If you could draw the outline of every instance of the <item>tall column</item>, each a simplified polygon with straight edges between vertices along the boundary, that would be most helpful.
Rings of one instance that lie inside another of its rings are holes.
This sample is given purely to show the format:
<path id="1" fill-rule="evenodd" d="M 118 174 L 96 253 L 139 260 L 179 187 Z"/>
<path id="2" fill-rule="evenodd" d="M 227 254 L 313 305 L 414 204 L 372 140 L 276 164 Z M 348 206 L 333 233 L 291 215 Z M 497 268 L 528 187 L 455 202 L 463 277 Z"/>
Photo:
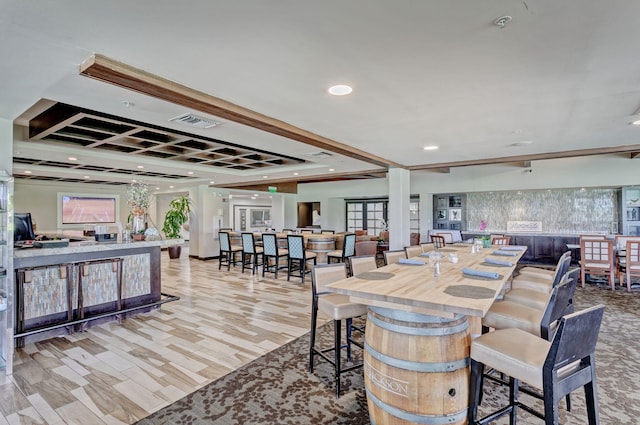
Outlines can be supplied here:
<path id="1" fill-rule="evenodd" d="M 405 169 L 397 168 L 391 168 L 388 172 L 389 198 L 388 210 L 389 244 L 390 250 L 395 250 L 402 249 L 410 244 L 410 213 L 409 209 L 410 197 L 410 171 Z"/>
<path id="2" fill-rule="evenodd" d="M 0 170 L 6 170 L 10 176 L 12 173 L 13 139 L 13 122 L 4 118 L 0 118 Z"/>

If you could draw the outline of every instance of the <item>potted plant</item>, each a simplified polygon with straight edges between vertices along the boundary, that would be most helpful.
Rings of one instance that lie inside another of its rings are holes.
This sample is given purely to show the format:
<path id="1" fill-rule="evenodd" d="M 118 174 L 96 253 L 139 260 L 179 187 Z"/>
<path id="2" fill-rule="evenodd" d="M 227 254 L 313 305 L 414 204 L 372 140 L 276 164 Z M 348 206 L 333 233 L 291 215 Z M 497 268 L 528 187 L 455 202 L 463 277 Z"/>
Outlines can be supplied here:
<path id="1" fill-rule="evenodd" d="M 162 231 L 167 239 L 179 239 L 181 227 L 189 220 L 189 214 L 191 210 L 192 203 L 189 197 L 185 195 L 179 195 L 169 203 L 169 209 L 165 215 Z M 181 253 L 181 246 L 176 244 L 168 247 L 169 257 L 172 258 L 179 258 Z"/>

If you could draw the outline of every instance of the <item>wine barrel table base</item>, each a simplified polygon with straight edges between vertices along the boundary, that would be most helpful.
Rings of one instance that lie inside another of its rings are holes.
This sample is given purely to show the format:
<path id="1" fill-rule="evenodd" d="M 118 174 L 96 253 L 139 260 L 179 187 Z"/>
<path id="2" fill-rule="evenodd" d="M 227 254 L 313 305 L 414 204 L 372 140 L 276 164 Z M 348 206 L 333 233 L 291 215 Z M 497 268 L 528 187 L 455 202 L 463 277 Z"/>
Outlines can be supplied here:
<path id="1" fill-rule="evenodd" d="M 434 424 L 467 424 L 469 380 L 469 353 L 470 339 L 467 316 L 457 315 L 451 319 L 378 307 L 369 307 L 365 336 L 364 375 L 371 423 L 379 425 Z"/>

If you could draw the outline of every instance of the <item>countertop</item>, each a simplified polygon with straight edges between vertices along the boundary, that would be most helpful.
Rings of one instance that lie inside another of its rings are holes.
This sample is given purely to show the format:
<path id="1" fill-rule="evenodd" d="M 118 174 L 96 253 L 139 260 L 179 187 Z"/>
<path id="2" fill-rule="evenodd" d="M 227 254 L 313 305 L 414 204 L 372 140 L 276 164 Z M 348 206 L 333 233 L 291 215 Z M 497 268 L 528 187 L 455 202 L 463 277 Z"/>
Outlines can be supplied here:
<path id="1" fill-rule="evenodd" d="M 16 248 L 13 250 L 14 258 L 24 258 L 77 253 L 88 252 L 107 251 L 125 249 L 159 246 L 163 248 L 184 243 L 184 239 L 171 239 L 169 240 L 137 241 L 125 243 L 101 243 L 89 240 L 77 242 L 70 242 L 68 247 L 50 248 Z"/>

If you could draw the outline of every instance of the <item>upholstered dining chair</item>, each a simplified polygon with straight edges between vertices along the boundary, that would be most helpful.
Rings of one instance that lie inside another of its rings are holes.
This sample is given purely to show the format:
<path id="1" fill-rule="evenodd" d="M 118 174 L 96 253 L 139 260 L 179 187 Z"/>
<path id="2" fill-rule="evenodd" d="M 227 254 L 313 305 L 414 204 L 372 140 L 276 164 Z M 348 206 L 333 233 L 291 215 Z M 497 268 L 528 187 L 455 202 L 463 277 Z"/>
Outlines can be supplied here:
<path id="1" fill-rule="evenodd" d="M 410 235 L 410 246 L 420 245 L 420 233 L 418 232 L 411 232 Z"/>
<path id="2" fill-rule="evenodd" d="M 313 261 L 314 266 L 317 262 L 317 254 L 312 252 L 307 252 L 305 246 L 304 237 L 301 235 L 287 235 L 288 247 L 288 261 L 287 280 L 289 281 L 293 271 L 299 271 L 302 283 L 304 283 L 306 273 L 309 272 L 308 267 L 308 262 Z"/>
<path id="3" fill-rule="evenodd" d="M 377 263 L 376 259 L 374 255 L 365 255 L 363 256 L 355 256 L 349 257 L 349 269 L 352 276 L 355 276 L 362 273 L 369 271 L 375 270 L 377 267 Z"/>
<path id="4" fill-rule="evenodd" d="M 440 235 L 431 235 L 431 241 L 436 249 L 442 248 L 446 246 L 446 244 L 445 237 Z"/>
<path id="5" fill-rule="evenodd" d="M 631 292 L 631 276 L 640 276 L 640 240 L 636 239 L 628 239 L 626 242 L 626 249 L 622 271 L 625 272 L 620 274 L 620 284 L 623 285 L 626 277 L 627 292 Z"/>
<path id="6" fill-rule="evenodd" d="M 495 237 L 491 238 L 491 244 L 494 245 L 509 245 L 510 241 L 510 237 L 506 236 L 502 236 L 500 237 Z"/>
<path id="7" fill-rule="evenodd" d="M 279 270 L 287 267 L 288 261 L 288 249 L 280 248 L 278 247 L 277 236 L 275 233 L 262 233 L 263 251 L 263 261 L 262 276 L 264 277 L 266 272 L 273 273 L 275 279 L 277 279 Z M 283 259 L 286 264 L 281 264 Z"/>
<path id="8" fill-rule="evenodd" d="M 347 262 L 348 257 L 355 255 L 356 236 L 355 233 L 349 233 L 344 236 L 344 241 L 342 250 L 336 250 L 332 251 L 327 254 L 327 259 L 328 263 L 337 262 Z"/>
<path id="9" fill-rule="evenodd" d="M 357 256 L 376 255 L 378 247 L 378 241 L 356 241 L 355 248 L 355 255 Z"/>
<path id="10" fill-rule="evenodd" d="M 468 423 L 484 425 L 506 414 L 510 414 L 510 423 L 515 424 L 518 407 L 544 420 L 546 424 L 559 424 L 558 404 L 561 399 L 580 387 L 584 387 L 587 411 L 587 420 L 589 425 L 599 425 L 595 361 L 595 350 L 605 305 L 598 305 L 563 317 L 560 321 L 554 336 L 550 341 L 541 338 L 517 328 L 502 329 L 482 335 L 472 341 L 470 353 L 471 362 L 470 399 L 468 414 Z M 481 419 L 477 418 L 478 406 L 481 400 L 484 369 L 491 369 L 509 376 L 509 405 Z M 518 400 L 519 381 L 542 391 L 544 413 L 536 411 Z"/>
<path id="11" fill-rule="evenodd" d="M 385 251 L 383 252 L 384 258 L 384 264 L 386 265 L 398 263 L 399 259 L 403 258 L 407 259 L 405 250 L 388 250 L 390 251 Z"/>
<path id="12" fill-rule="evenodd" d="M 433 235 L 445 237 L 444 238 L 445 243 L 450 244 L 454 243 L 453 233 L 451 232 L 435 231 L 431 233 Z"/>
<path id="13" fill-rule="evenodd" d="M 581 275 L 582 287 L 584 287 L 586 275 L 603 275 L 607 277 L 612 290 L 616 289 L 614 280 L 615 274 L 615 261 L 613 253 L 613 241 L 605 239 L 592 239 L 580 238 L 581 252 Z"/>
<path id="14" fill-rule="evenodd" d="M 405 253 L 407 258 L 417 257 L 421 256 L 421 255 L 423 251 L 421 246 L 420 245 L 416 245 L 414 246 L 409 246 L 405 247 Z"/>
<path id="15" fill-rule="evenodd" d="M 229 233 L 224 231 L 218 232 L 219 238 L 220 249 L 219 260 L 219 270 L 221 269 L 222 265 L 226 265 L 229 272 L 232 263 L 235 267 L 236 261 L 236 254 L 241 254 L 243 250 L 242 246 L 235 245 L 231 245 L 230 240 Z"/>
<path id="16" fill-rule="evenodd" d="M 252 274 L 256 274 L 258 268 L 263 262 L 263 248 L 256 245 L 254 234 L 251 232 L 241 232 L 242 242 L 242 273 L 244 273 L 245 268 L 249 268 L 252 270 Z"/>
<path id="17" fill-rule="evenodd" d="M 366 314 L 367 306 L 350 302 L 348 296 L 327 291 L 326 285 L 347 278 L 346 266 L 344 263 L 326 264 L 314 266 L 311 271 L 312 285 L 312 301 L 309 364 L 309 371 L 314 372 L 314 357 L 319 356 L 331 364 L 334 368 L 334 373 L 336 397 L 340 397 L 340 378 L 342 374 L 363 366 L 361 363 L 343 368 L 342 360 L 342 348 L 345 347 L 347 362 L 351 362 L 351 344 L 363 348 L 363 344 L 353 339 L 351 334 L 354 330 L 362 332 L 360 328 L 353 326 L 352 319 Z M 325 348 L 316 348 L 316 333 L 318 310 L 333 319 L 334 325 L 334 341 L 333 346 Z M 343 347 L 341 333 L 342 321 L 346 321 L 346 343 Z M 327 356 L 328 352 L 333 352 L 333 358 Z"/>

